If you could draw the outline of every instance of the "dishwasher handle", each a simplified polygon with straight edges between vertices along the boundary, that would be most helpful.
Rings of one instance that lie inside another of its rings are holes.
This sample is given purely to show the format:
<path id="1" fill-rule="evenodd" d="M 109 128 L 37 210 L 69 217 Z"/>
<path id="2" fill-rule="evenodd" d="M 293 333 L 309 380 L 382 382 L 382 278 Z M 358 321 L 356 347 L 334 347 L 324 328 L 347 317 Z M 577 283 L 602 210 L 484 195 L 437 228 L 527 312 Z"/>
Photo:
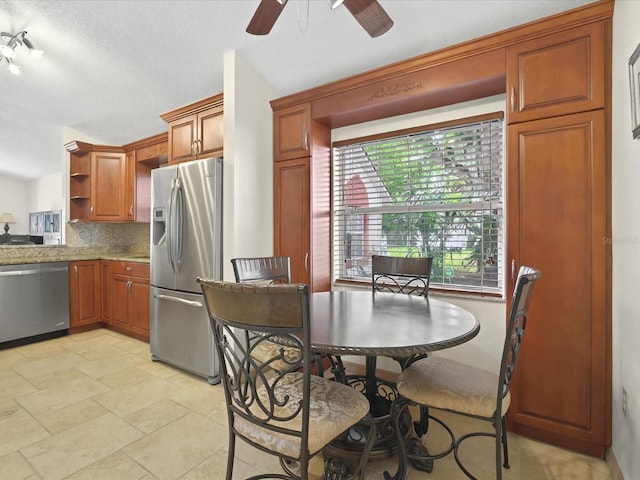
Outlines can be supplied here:
<path id="1" fill-rule="evenodd" d="M 22 270 L 18 270 L 0 271 L 0 277 L 11 276 L 30 275 L 47 273 L 51 273 L 68 271 L 67 267 L 53 267 L 49 268 Z"/>

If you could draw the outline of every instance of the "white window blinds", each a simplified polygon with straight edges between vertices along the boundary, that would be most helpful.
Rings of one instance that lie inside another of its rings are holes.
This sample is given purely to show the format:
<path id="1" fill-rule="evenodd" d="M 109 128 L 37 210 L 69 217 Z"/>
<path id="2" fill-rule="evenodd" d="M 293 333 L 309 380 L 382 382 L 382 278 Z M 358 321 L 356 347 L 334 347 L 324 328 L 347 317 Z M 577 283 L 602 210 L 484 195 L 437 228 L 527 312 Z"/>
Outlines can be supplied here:
<path id="1" fill-rule="evenodd" d="M 333 150 L 334 160 L 334 276 L 338 279 L 371 281 L 371 254 L 398 256 L 433 256 L 431 288 L 502 294 L 503 216 L 503 125 L 502 112 L 446 124 L 362 139 L 336 143 Z"/>

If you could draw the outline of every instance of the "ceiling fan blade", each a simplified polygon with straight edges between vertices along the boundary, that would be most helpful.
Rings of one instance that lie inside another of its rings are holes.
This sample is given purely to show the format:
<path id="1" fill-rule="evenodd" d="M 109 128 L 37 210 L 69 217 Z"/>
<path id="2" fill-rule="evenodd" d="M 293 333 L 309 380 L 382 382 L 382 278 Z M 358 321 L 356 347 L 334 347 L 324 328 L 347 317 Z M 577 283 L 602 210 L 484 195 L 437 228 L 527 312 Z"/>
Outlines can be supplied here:
<path id="1" fill-rule="evenodd" d="M 344 4 L 355 18 L 371 37 L 376 37 L 381 35 L 388 31 L 393 25 L 393 21 L 382 7 L 377 0 L 344 0 Z"/>
<path id="2" fill-rule="evenodd" d="M 286 4 L 287 0 L 261 0 L 245 32 L 255 35 L 265 35 L 269 33 Z"/>

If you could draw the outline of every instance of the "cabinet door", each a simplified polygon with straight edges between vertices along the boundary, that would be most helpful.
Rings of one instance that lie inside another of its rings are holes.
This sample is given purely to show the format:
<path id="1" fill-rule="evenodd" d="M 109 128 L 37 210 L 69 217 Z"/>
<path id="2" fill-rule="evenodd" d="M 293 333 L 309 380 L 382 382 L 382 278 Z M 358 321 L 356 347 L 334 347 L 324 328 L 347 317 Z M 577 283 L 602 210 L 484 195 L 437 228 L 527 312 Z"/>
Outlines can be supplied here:
<path id="1" fill-rule="evenodd" d="M 91 218 L 94 220 L 126 220 L 125 203 L 126 191 L 125 187 L 126 171 L 126 161 L 124 153 L 115 153 L 95 152 L 91 154 L 92 167 L 91 170 Z"/>
<path id="2" fill-rule="evenodd" d="M 136 164 L 135 151 L 125 153 L 125 166 L 126 170 L 125 177 L 125 220 L 134 221 L 136 217 L 135 215 L 136 211 L 135 207 L 136 205 Z"/>
<path id="3" fill-rule="evenodd" d="M 69 276 L 70 322 L 70 327 L 84 326 L 101 322 L 100 264 L 99 260 L 94 261 L 84 261 L 70 262 Z"/>
<path id="4" fill-rule="evenodd" d="M 182 161 L 194 159 L 195 148 L 194 144 L 197 138 L 197 130 L 198 124 L 197 115 L 193 114 L 176 120 L 169 123 L 168 128 L 168 149 L 169 147 L 168 163 L 176 163 Z"/>
<path id="5" fill-rule="evenodd" d="M 150 309 L 150 287 L 148 278 L 132 277 L 129 289 L 129 317 L 131 330 L 147 338 L 149 337 Z"/>
<path id="6" fill-rule="evenodd" d="M 101 274 L 102 296 L 101 309 L 102 307 L 102 320 L 108 324 L 111 320 L 111 261 L 107 260 L 102 260 L 100 263 Z"/>
<path id="7" fill-rule="evenodd" d="M 274 158 L 276 161 L 310 156 L 311 105 L 307 103 L 280 110 L 274 112 Z"/>
<path id="8" fill-rule="evenodd" d="M 198 114 L 198 157 L 205 158 L 215 156 L 222 156 L 223 152 L 223 108 L 220 106 L 203 111 Z"/>
<path id="9" fill-rule="evenodd" d="M 130 277 L 126 275 L 116 274 L 112 274 L 111 279 L 111 322 L 114 326 L 129 327 L 128 305 L 130 285 Z"/>
<path id="10" fill-rule="evenodd" d="M 532 299 L 524 338 L 511 390 L 510 426 L 518 433 L 601 457 L 611 441 L 611 344 L 610 293 L 607 280 L 610 269 L 610 248 L 605 239 L 610 238 L 610 200 L 608 194 L 610 170 L 605 153 L 605 113 L 601 110 L 509 126 L 508 201 L 508 256 L 512 275 L 521 264 L 541 269 L 542 275 Z M 509 278 L 509 289 L 513 290 L 513 278 Z"/>
<path id="11" fill-rule="evenodd" d="M 289 256 L 291 263 L 291 281 L 297 283 L 305 283 L 311 287 L 310 226 L 310 158 L 304 158 L 279 162 L 275 162 L 274 167 L 274 255 L 279 256 Z"/>
<path id="12" fill-rule="evenodd" d="M 599 109 L 605 107 L 605 47 L 610 42 L 605 36 L 605 26 L 603 21 L 519 44 L 508 48 L 507 55 L 507 75 L 508 121 L 510 123 Z"/>

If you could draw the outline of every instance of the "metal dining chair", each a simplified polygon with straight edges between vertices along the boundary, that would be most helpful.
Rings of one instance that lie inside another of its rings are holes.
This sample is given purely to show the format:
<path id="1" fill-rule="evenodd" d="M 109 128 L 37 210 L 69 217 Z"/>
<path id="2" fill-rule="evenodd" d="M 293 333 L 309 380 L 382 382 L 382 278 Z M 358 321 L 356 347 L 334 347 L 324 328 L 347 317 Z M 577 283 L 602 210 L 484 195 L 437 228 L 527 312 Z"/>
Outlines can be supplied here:
<path id="1" fill-rule="evenodd" d="M 253 257 L 235 258 L 231 259 L 236 282 L 243 283 L 268 284 L 285 284 L 290 283 L 290 257 L 286 256 L 274 256 L 272 257 Z M 258 359 L 264 362 L 270 358 L 278 355 L 280 346 L 267 341 L 259 343 L 254 350 L 253 355 Z M 324 356 L 318 354 L 314 356 L 314 364 L 317 375 L 323 376 L 325 367 L 323 360 Z M 286 365 L 279 364 L 277 361 L 272 363 L 272 368 L 277 369 L 286 368 Z M 330 359 L 329 363 L 335 371 L 334 359 Z"/>
<path id="2" fill-rule="evenodd" d="M 372 285 L 373 291 L 386 291 L 417 295 L 428 296 L 428 292 L 432 268 L 433 257 L 396 257 L 390 256 L 372 255 Z"/>
<path id="3" fill-rule="evenodd" d="M 412 295 L 428 296 L 433 261 L 433 257 L 403 257 L 372 255 L 372 290 L 400 293 Z M 414 428 L 419 437 L 427 432 L 427 411 L 422 407 L 419 421 L 414 422 Z M 407 368 L 410 364 L 422 358 L 426 358 L 426 353 L 406 358 L 395 358 L 403 370 Z M 367 358 L 367 369 L 375 369 L 375 358 Z M 428 472 L 430 468 L 425 468 Z"/>
<path id="4" fill-rule="evenodd" d="M 519 271 L 512 299 L 502 354 L 499 375 L 494 373 L 452 360 L 433 356 L 417 361 L 401 372 L 397 380 L 397 388 L 400 396 L 394 401 L 391 411 L 392 422 L 397 438 L 401 438 L 399 423 L 402 413 L 409 404 L 429 408 L 429 418 L 442 426 L 450 436 L 451 443 L 444 451 L 434 454 L 429 454 L 419 448 L 412 448 L 410 454 L 403 442 L 399 442 L 399 469 L 393 477 L 385 471 L 385 479 L 403 480 L 407 473 L 406 465 L 408 459 L 413 461 L 436 460 L 453 452 L 456 463 L 468 478 L 475 478 L 463 464 L 459 454 L 460 444 L 466 439 L 476 436 L 489 436 L 495 438 L 495 456 L 496 478 L 502 479 L 502 452 L 504 456 L 504 468 L 509 468 L 506 423 L 506 414 L 510 404 L 509 387 L 525 331 L 528 309 L 535 283 L 541 276 L 540 271 L 523 265 Z M 449 412 L 490 422 L 495 427 L 495 432 L 471 432 L 456 438 L 451 429 L 441 420 L 431 414 L 433 409 Z"/>
<path id="5" fill-rule="evenodd" d="M 287 256 L 278 256 L 276 257 L 258 257 L 236 258 L 231 259 L 236 282 L 249 283 L 290 283 L 290 258 Z"/>
<path id="6" fill-rule="evenodd" d="M 216 350 L 220 361 L 222 382 L 224 387 L 228 419 L 229 439 L 226 479 L 231 480 L 233 474 L 236 440 L 240 439 L 257 449 L 279 457 L 282 473 L 262 473 L 247 480 L 267 478 L 308 480 L 309 461 L 330 442 L 347 431 L 358 422 L 365 421 L 369 426 L 364 450 L 353 472 L 347 477 L 364 479 L 364 472 L 376 434 L 376 428 L 369 414 L 369 403 L 363 395 L 348 386 L 313 375 L 311 371 L 309 300 L 308 286 L 295 284 L 279 285 L 244 284 L 197 278 L 201 285 L 215 340 Z M 262 362 L 253 353 L 264 341 L 280 345 L 277 355 Z M 244 341 L 246 331 L 260 333 L 252 344 Z M 287 368 L 273 369 L 275 361 Z"/>

